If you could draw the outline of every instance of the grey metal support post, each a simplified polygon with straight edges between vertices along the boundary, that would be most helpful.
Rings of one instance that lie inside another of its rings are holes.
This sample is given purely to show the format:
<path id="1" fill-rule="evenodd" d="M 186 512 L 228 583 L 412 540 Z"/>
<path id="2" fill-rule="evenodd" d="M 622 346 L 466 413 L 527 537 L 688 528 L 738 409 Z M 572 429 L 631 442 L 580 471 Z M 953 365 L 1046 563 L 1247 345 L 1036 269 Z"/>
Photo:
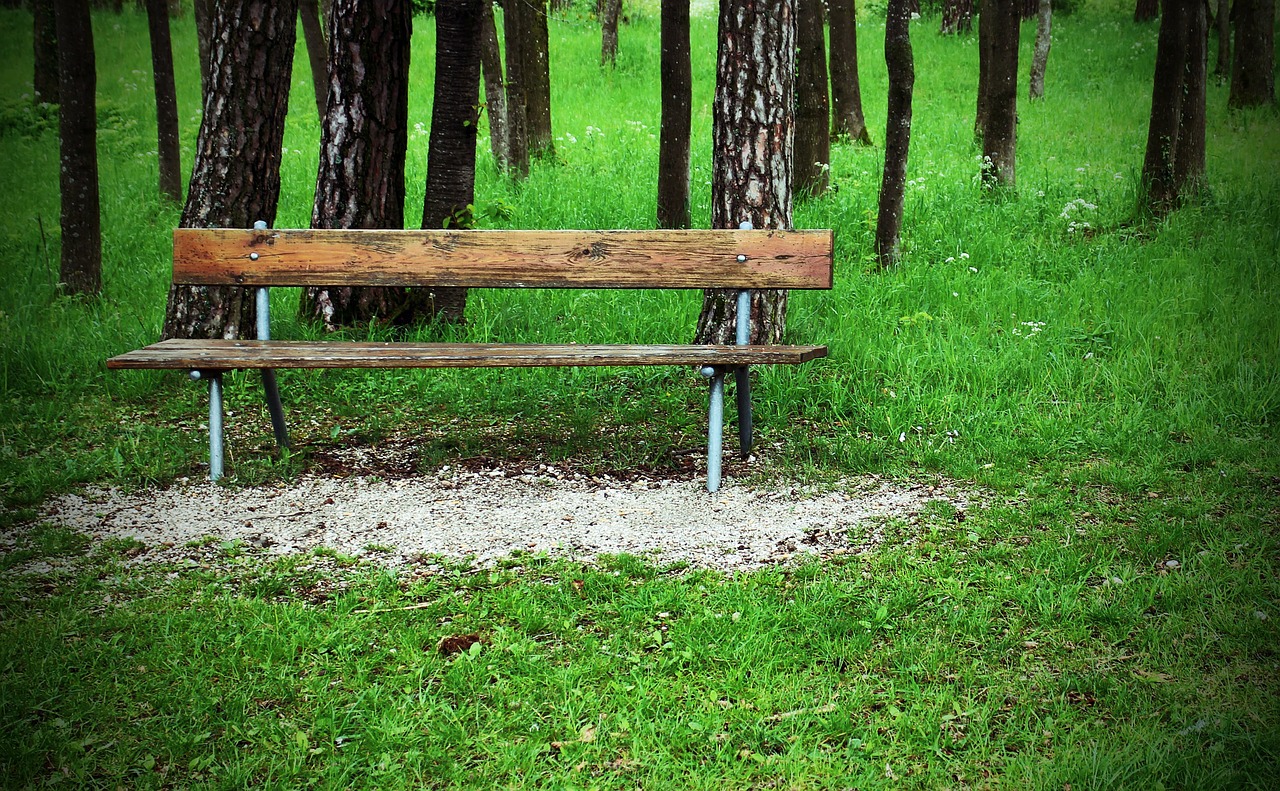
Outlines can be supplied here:
<path id="1" fill-rule="evenodd" d="M 221 371 L 208 371 L 192 370 L 189 377 L 194 380 L 207 379 L 209 383 L 210 394 L 208 427 L 210 455 L 209 454 L 210 480 L 216 482 L 224 475 L 223 455 L 224 451 L 223 430 L 223 395 Z"/>
<path id="2" fill-rule="evenodd" d="M 290 447 L 289 439 L 274 369 L 261 369 L 264 390 L 276 442 L 279 447 Z M 256 290 L 256 319 L 258 340 L 270 340 L 269 288 L 261 287 Z M 255 221 L 254 230 L 262 231 L 267 229 L 266 221 Z M 252 253 L 250 257 L 256 259 L 256 253 Z"/>
<path id="3" fill-rule="evenodd" d="M 714 494 L 719 489 L 721 480 L 722 458 L 724 374 L 723 370 L 708 366 L 701 369 L 701 374 L 710 379 L 709 416 L 708 432 L 707 491 Z"/>
<path id="4" fill-rule="evenodd" d="M 753 427 L 749 371 L 747 365 L 735 368 L 735 393 L 736 397 L 741 458 L 748 459 L 753 443 Z M 736 345 L 746 345 L 750 344 L 751 324 L 750 314 L 751 300 L 751 291 L 743 290 L 737 294 L 736 327 Z M 749 220 L 740 224 L 740 230 L 753 230 L 753 225 Z"/>

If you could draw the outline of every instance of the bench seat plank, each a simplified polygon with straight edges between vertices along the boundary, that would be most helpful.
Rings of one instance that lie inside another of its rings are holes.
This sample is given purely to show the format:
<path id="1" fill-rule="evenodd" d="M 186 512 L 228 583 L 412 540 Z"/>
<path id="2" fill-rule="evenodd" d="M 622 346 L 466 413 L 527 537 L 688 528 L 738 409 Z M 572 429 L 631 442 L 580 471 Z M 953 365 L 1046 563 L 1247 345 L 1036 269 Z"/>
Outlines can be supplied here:
<path id="1" fill-rule="evenodd" d="M 108 369 L 202 369 L 209 370 L 285 368 L 448 368 L 493 367 L 626 366 L 659 365 L 734 366 L 764 364 L 798 364 L 827 355 L 826 346 L 724 345 L 628 345 L 456 344 L 296 341 L 187 340 L 169 339 L 107 360 Z"/>

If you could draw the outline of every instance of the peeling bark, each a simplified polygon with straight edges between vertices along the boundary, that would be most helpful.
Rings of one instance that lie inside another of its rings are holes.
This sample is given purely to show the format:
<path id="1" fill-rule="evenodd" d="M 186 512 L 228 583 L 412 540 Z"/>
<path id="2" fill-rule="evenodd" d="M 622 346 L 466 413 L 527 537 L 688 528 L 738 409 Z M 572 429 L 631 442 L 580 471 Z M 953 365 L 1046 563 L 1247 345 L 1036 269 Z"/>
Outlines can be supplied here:
<path id="1" fill-rule="evenodd" d="M 178 204 L 182 198 L 182 188 L 178 115 L 169 23 L 169 9 L 167 0 L 146 0 L 157 114 L 159 185 L 160 193 L 168 200 Z"/>
<path id="2" fill-rule="evenodd" d="M 876 232 L 876 253 L 878 265 L 882 268 L 894 265 L 901 259 L 900 235 L 903 216 L 906 176 L 912 118 L 912 104 L 915 74 L 910 34 L 910 8 L 907 0 L 889 0 L 885 37 L 885 56 L 889 79 L 885 152 L 885 161 L 880 192 Z"/>
<path id="3" fill-rule="evenodd" d="M 92 26 L 88 0 L 54 0 L 54 11 L 58 39 L 59 87 L 61 100 L 59 127 L 60 148 L 61 241 L 60 284 L 67 293 L 91 295 L 101 292 L 101 235 L 98 168 L 96 146 L 96 73 Z"/>
<path id="4" fill-rule="evenodd" d="M 872 140 L 867 128 L 862 106 L 858 70 L 856 11 L 854 0 L 829 0 L 830 40 L 830 70 L 832 121 L 831 135 L 837 139 L 846 138 L 863 145 L 872 145 Z"/>
<path id="5" fill-rule="evenodd" d="M 692 79 L 690 45 L 690 0 L 661 0 L 661 87 L 662 103 L 657 196 L 657 225 L 661 228 L 687 228 L 690 223 L 690 148 Z"/>
<path id="6" fill-rule="evenodd" d="M 795 192 L 802 196 L 819 196 L 827 190 L 830 159 L 830 115 L 828 95 L 828 80 L 822 14 L 822 0 L 796 0 L 797 10 L 796 90 L 797 102 L 795 126 L 793 178 Z"/>

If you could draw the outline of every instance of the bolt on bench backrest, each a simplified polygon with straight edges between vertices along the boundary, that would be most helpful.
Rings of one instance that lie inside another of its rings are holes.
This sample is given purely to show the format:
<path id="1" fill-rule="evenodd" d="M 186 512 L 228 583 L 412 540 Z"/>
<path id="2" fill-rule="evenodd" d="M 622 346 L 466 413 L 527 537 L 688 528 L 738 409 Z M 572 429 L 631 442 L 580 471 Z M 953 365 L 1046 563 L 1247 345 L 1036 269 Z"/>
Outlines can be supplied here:
<path id="1" fill-rule="evenodd" d="M 458 230 L 453 231 L 177 229 L 174 235 L 173 282 L 194 285 L 293 286 L 359 285 L 448 287 L 637 288 L 831 289 L 833 238 L 831 230 L 538 231 Z"/>

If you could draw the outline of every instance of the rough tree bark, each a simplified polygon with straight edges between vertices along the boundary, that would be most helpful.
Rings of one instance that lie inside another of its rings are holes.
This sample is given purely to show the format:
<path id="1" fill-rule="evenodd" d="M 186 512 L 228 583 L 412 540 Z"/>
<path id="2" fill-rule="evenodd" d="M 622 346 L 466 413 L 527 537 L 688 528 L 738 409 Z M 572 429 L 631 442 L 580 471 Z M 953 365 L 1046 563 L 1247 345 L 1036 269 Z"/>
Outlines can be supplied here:
<path id="1" fill-rule="evenodd" d="M 501 54 L 491 0 L 485 0 L 481 4 L 481 61 L 485 90 L 486 110 L 488 114 L 490 147 L 496 165 L 501 171 L 507 167 L 508 157 L 508 120 Z"/>
<path id="2" fill-rule="evenodd" d="M 690 0 L 661 0 L 661 66 L 660 70 L 662 102 L 657 197 L 657 225 L 661 228 L 687 228 L 690 223 L 690 152 L 692 78 L 690 44 Z"/>
<path id="3" fill-rule="evenodd" d="M 169 22 L 169 9 L 167 0 L 146 0 L 157 115 L 159 182 L 160 193 L 168 200 L 178 204 L 182 199 L 179 127 Z"/>
<path id="4" fill-rule="evenodd" d="M 1214 73 L 1220 83 L 1229 77 L 1231 68 L 1231 15 L 1230 0 L 1218 0 L 1215 23 L 1218 39 L 1218 46 L 1216 63 Z"/>
<path id="5" fill-rule="evenodd" d="M 193 0 L 193 17 L 195 26 L 201 82 L 201 106 L 203 107 L 209 95 L 210 69 L 210 56 L 214 10 L 216 0 Z"/>
<path id="6" fill-rule="evenodd" d="M 474 197 L 477 107 L 479 102 L 481 4 L 490 0 L 438 0 L 435 11 L 437 26 L 436 72 L 428 161 L 428 170 L 422 228 L 470 227 Z M 433 288 L 435 319 L 459 323 L 464 320 L 466 292 L 464 288 Z"/>
<path id="7" fill-rule="evenodd" d="M 539 158 L 553 158 L 555 153 L 552 129 L 549 63 L 549 38 L 546 0 L 507 0 L 511 2 L 524 2 L 527 6 L 524 12 L 527 24 L 524 28 L 525 39 L 521 50 L 526 60 L 525 73 L 528 78 L 526 84 L 526 99 L 529 147 L 530 155 Z"/>
<path id="8" fill-rule="evenodd" d="M 184 227 L 211 228 L 249 228 L 259 219 L 271 224 L 275 219 L 280 187 L 279 168 L 294 50 L 297 13 L 296 0 L 218 0 L 213 18 L 210 57 L 210 82 L 185 206 L 179 223 Z M 173 285 L 170 290 L 163 333 L 165 338 L 246 338 L 255 336 L 254 298 L 249 288 Z"/>
<path id="9" fill-rule="evenodd" d="M 1155 215 L 1162 215 L 1175 207 L 1178 201 L 1178 188 L 1174 173 L 1174 165 L 1179 136 L 1189 39 L 1188 19 L 1190 6 L 1202 0 L 1164 0 L 1157 45 L 1151 111 L 1142 176 L 1148 206 Z"/>
<path id="10" fill-rule="evenodd" d="M 863 114 L 858 73 L 856 26 L 856 12 L 854 0 L 829 0 L 830 42 L 830 54 L 829 58 L 831 89 L 832 123 L 831 135 L 838 139 L 847 138 L 861 144 L 871 145 L 872 141 Z"/>
<path id="11" fill-rule="evenodd" d="M 830 158 L 830 110 L 828 94 L 828 79 L 822 13 L 822 0 L 796 0 L 796 96 L 797 100 L 795 126 L 793 175 L 795 192 L 802 196 L 818 196 L 827 190 Z"/>
<path id="12" fill-rule="evenodd" d="M 1198 190 L 1203 183 L 1206 161 L 1206 94 L 1208 47 L 1208 30 L 1207 7 L 1205 0 L 1193 0 L 1185 13 L 1187 30 L 1186 51 L 1182 77 L 1182 101 L 1179 114 L 1177 143 L 1174 150 L 1173 171 L 1174 182 L 1180 199 L 1184 198 Z"/>
<path id="13" fill-rule="evenodd" d="M 748 220 L 758 229 L 792 227 L 793 116 L 795 95 L 795 0 L 723 0 L 720 5 L 716 88 L 713 103 L 712 227 L 735 229 Z M 695 343 L 732 343 L 735 336 L 734 293 L 722 290 L 706 291 L 695 337 Z M 750 342 L 754 344 L 778 343 L 784 334 L 787 292 L 776 290 L 756 290 L 752 294 Z"/>
<path id="14" fill-rule="evenodd" d="M 944 0 L 940 31 L 941 35 L 968 33 L 972 31 L 972 21 L 974 8 L 973 0 Z"/>
<path id="15" fill-rule="evenodd" d="M 1275 0 L 1235 0 L 1235 47 L 1228 106 L 1234 109 L 1275 104 L 1274 68 L 1274 32 Z"/>
<path id="16" fill-rule="evenodd" d="M 875 243 L 877 262 L 881 268 L 895 265 L 901 258 L 900 234 L 903 216 L 906 174 L 912 117 L 912 101 L 915 75 L 909 25 L 911 12 L 907 0 L 888 0 L 885 39 L 885 57 L 889 79 L 884 170 L 880 191 Z"/>
<path id="17" fill-rule="evenodd" d="M 34 0 L 32 7 L 33 13 L 33 50 L 34 62 L 33 85 L 36 102 L 59 103 L 59 71 L 56 26 L 53 0 Z"/>
<path id="18" fill-rule="evenodd" d="M 986 123 L 982 132 L 983 144 L 982 179 L 985 186 L 1014 187 L 1016 182 L 1016 143 L 1018 59 L 1021 12 L 1018 0 L 983 0 L 981 25 L 984 29 L 991 26 L 989 55 Z"/>
<path id="19" fill-rule="evenodd" d="M 979 69 L 974 131 L 975 142 L 981 145 L 989 110 L 990 77 L 989 73 L 992 56 L 993 32 L 997 26 L 989 9 L 995 0 L 980 0 L 980 12 L 978 42 L 979 60 Z"/>
<path id="20" fill-rule="evenodd" d="M 318 0 L 299 0 L 299 14 L 311 71 L 318 118 L 325 118 L 325 105 L 328 92 L 326 45 Z"/>
<path id="21" fill-rule="evenodd" d="M 403 228 L 405 154 L 407 146 L 409 63 L 412 9 L 410 0 L 335 0 L 330 13 L 326 109 L 321 125 L 321 150 L 311 224 L 315 228 Z M 327 330 L 373 322 L 396 326 L 410 324 L 431 312 L 431 294 L 425 289 L 332 286 L 304 289 L 300 304 L 300 315 L 321 322 Z"/>
<path id="22" fill-rule="evenodd" d="M 59 89 L 61 100 L 59 129 L 60 143 L 61 244 L 60 275 L 61 288 L 70 294 L 98 294 L 101 289 L 101 236 L 98 171 L 96 145 L 96 72 L 91 18 L 88 0 L 54 0 L 54 11 L 58 39 Z"/>
<path id="23" fill-rule="evenodd" d="M 602 10 L 601 16 L 602 38 L 601 65 L 612 67 L 616 64 L 616 60 L 618 44 L 618 23 L 620 14 L 621 0 L 602 0 L 601 6 Z"/>
<path id="24" fill-rule="evenodd" d="M 1051 0 L 1039 0 L 1038 24 L 1033 53 L 1033 59 L 1030 73 L 1029 90 L 1029 99 L 1033 101 L 1043 98 L 1045 73 L 1051 45 L 1051 35 L 1052 11 Z"/>
<path id="25" fill-rule="evenodd" d="M 504 38 L 506 46 L 507 120 L 508 141 L 507 148 L 509 171 L 515 178 L 523 178 L 529 175 L 530 161 L 528 126 L 527 80 L 527 58 L 523 50 L 527 36 L 524 31 L 528 24 L 526 9 L 526 4 L 517 0 L 507 0 L 504 7 Z"/>

